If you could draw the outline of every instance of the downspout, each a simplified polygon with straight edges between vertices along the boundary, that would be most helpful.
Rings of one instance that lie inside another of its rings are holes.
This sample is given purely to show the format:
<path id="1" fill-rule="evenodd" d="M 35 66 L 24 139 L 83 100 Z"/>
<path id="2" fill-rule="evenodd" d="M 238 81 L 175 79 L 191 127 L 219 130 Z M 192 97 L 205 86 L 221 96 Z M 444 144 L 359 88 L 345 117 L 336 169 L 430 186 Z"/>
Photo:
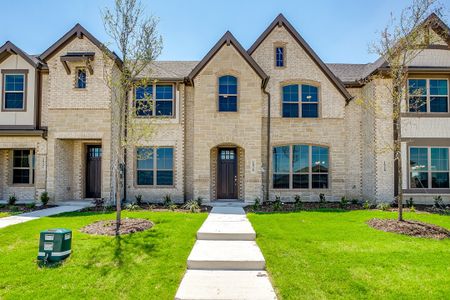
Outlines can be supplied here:
<path id="1" fill-rule="evenodd" d="M 268 96 L 267 97 L 268 102 L 267 123 L 267 146 L 266 144 L 267 150 L 266 148 L 267 153 L 266 162 L 266 186 L 265 197 L 266 201 L 269 201 L 270 181 L 270 156 L 271 134 L 271 94 L 267 91 L 266 90 L 267 84 L 270 78 L 271 77 L 268 77 L 264 80 L 263 85 L 263 93 Z"/>

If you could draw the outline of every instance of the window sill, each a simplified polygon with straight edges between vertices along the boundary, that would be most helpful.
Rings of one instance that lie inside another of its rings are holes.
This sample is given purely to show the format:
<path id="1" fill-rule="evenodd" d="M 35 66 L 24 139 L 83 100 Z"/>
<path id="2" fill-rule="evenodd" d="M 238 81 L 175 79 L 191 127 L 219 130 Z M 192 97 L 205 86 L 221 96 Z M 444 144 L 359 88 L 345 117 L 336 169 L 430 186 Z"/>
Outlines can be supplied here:
<path id="1" fill-rule="evenodd" d="M 0 111 L 5 112 L 26 112 L 26 109 L 25 108 L 19 109 L 8 109 L 4 108 Z"/>

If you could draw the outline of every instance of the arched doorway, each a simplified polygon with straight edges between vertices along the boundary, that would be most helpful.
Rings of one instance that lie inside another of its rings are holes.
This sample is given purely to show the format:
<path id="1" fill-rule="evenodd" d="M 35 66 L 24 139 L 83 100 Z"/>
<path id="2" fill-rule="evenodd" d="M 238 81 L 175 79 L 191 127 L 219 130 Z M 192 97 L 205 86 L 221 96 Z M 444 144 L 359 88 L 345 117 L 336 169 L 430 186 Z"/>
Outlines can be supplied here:
<path id="1" fill-rule="evenodd" d="M 221 144 L 211 149 L 211 198 L 219 200 L 234 200 L 243 199 L 244 177 L 244 149 L 234 144 Z"/>

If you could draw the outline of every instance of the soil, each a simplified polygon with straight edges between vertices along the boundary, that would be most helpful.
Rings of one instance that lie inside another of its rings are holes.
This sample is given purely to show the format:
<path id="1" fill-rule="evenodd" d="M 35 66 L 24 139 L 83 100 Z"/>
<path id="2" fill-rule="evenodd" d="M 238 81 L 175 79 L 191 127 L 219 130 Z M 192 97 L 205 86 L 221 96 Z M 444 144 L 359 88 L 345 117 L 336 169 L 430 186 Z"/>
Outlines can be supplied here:
<path id="1" fill-rule="evenodd" d="M 302 210 L 306 210 L 329 209 L 334 209 L 357 210 L 362 210 L 362 204 L 355 204 L 349 203 L 342 207 L 341 207 L 339 202 L 328 202 L 324 203 L 314 202 L 303 202 L 299 208 L 296 208 L 294 203 L 282 203 L 281 208 L 276 210 L 273 203 L 265 203 L 257 209 L 252 206 L 248 206 L 244 208 L 247 212 L 290 212 Z"/>
<path id="2" fill-rule="evenodd" d="M 176 208 L 171 209 L 161 204 L 140 204 L 142 205 L 138 206 L 138 210 L 147 210 L 155 212 L 166 212 L 170 211 L 181 212 L 189 212 L 191 211 L 183 208 L 182 209 L 182 204 L 180 205 L 176 205 Z M 104 206 L 98 205 L 100 206 L 87 207 L 80 211 L 85 212 L 96 212 L 115 211 L 117 207 L 113 206 Z M 201 206 L 200 212 L 209 212 L 211 209 L 211 207 L 203 206 Z M 126 205 L 127 204 L 123 205 L 122 210 L 127 210 Z"/>
<path id="3" fill-rule="evenodd" d="M 97 235 L 103 235 L 114 236 L 116 233 L 116 220 L 102 220 L 88 225 L 80 229 L 80 231 L 88 234 Z M 148 220 L 144 219 L 136 219 L 126 218 L 121 220 L 119 235 L 132 234 L 130 233 L 140 232 L 149 229 L 153 227 L 153 223 Z"/>
<path id="4" fill-rule="evenodd" d="M 450 238 L 450 231 L 442 227 L 431 224 L 410 220 L 400 221 L 392 219 L 381 219 L 375 218 L 368 221 L 367 220 L 367 224 L 373 228 L 387 232 L 392 232 L 411 236 L 425 238 L 439 239 L 443 239 Z"/>
<path id="5" fill-rule="evenodd" d="M 7 212 L 15 214 L 18 214 L 30 212 L 43 209 L 55 207 L 55 205 L 51 205 L 33 206 L 25 204 L 21 204 L 9 205 L 5 204 L 7 205 L 0 205 L 0 212 Z"/>

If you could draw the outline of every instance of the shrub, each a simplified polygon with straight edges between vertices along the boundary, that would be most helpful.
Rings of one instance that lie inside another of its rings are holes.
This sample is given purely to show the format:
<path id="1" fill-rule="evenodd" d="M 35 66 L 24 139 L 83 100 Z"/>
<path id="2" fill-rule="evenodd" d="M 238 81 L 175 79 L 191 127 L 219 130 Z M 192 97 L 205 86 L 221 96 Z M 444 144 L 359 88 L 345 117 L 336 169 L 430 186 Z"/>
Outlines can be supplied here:
<path id="1" fill-rule="evenodd" d="M 16 213 L 14 212 L 19 212 L 19 207 L 14 205 L 11 205 L 9 208 L 10 211 Z"/>
<path id="2" fill-rule="evenodd" d="M 301 210 L 303 208 L 303 204 L 301 200 L 301 196 L 299 195 L 295 195 L 294 200 L 294 209 L 297 210 Z"/>
<path id="3" fill-rule="evenodd" d="M 93 203 L 95 207 L 103 207 L 105 203 L 105 202 L 103 198 L 98 198 L 96 199 L 95 199 L 91 202 Z M 47 204 L 42 203 L 45 205 Z"/>
<path id="4" fill-rule="evenodd" d="M 406 200 L 406 204 L 408 208 L 410 208 L 414 206 L 413 198 L 411 196 L 410 198 Z"/>
<path id="5" fill-rule="evenodd" d="M 349 202 L 349 201 L 344 195 L 343 198 L 342 196 L 339 204 L 340 208 L 344 209 L 345 208 L 346 208 Z"/>
<path id="6" fill-rule="evenodd" d="M 440 195 L 433 197 L 434 201 L 434 207 L 438 209 L 444 209 L 446 208 L 441 196 Z"/>
<path id="7" fill-rule="evenodd" d="M 197 197 L 196 201 L 199 207 L 202 205 L 203 199 L 202 197 Z"/>
<path id="8" fill-rule="evenodd" d="M 353 205 L 357 205 L 359 202 L 359 200 L 357 199 L 352 199 L 351 202 Z"/>
<path id="9" fill-rule="evenodd" d="M 413 213 L 416 211 L 414 206 L 413 204 L 410 208 L 410 212 L 414 212 Z"/>
<path id="10" fill-rule="evenodd" d="M 170 194 L 166 194 L 163 199 L 163 205 L 168 208 L 173 204 Z"/>
<path id="11" fill-rule="evenodd" d="M 143 195 L 139 194 L 135 196 L 136 204 L 140 206 L 142 206 L 143 202 L 142 204 L 142 196 Z"/>
<path id="12" fill-rule="evenodd" d="M 42 201 L 42 205 L 46 206 L 48 203 L 50 199 L 48 195 L 48 192 L 43 192 L 42 194 L 41 192 L 40 199 L 41 203 Z"/>
<path id="13" fill-rule="evenodd" d="M 325 194 L 321 193 L 319 195 L 319 202 L 322 204 L 326 203 L 326 199 Z"/>
<path id="14" fill-rule="evenodd" d="M 16 194 L 13 194 L 9 196 L 8 201 L 8 205 L 12 206 L 15 205 L 16 201 L 17 203 L 17 199 L 15 195 Z"/>
<path id="15" fill-rule="evenodd" d="M 139 210 L 140 208 L 140 206 L 134 203 L 131 203 L 127 204 L 125 208 L 130 211 Z"/>
<path id="16" fill-rule="evenodd" d="M 364 200 L 363 207 L 365 209 L 370 209 L 371 207 L 371 206 L 370 202 L 366 200 L 365 202 Z"/>
<path id="17" fill-rule="evenodd" d="M 382 210 L 385 211 L 386 211 L 391 207 L 389 203 L 385 202 L 382 202 L 378 204 L 377 207 L 377 208 Z"/>
<path id="18" fill-rule="evenodd" d="M 34 209 L 36 205 L 34 202 L 32 203 L 30 203 L 26 204 L 26 208 L 30 209 Z"/>
<path id="19" fill-rule="evenodd" d="M 200 210 L 200 206 L 198 202 L 198 199 L 194 200 L 190 200 L 185 203 L 182 208 L 188 210 L 193 213 L 199 212 Z"/>
<path id="20" fill-rule="evenodd" d="M 276 196 L 275 199 L 275 201 L 273 203 L 273 207 L 274 211 L 281 211 L 282 209 L 282 204 L 280 196 Z"/>
<path id="21" fill-rule="evenodd" d="M 175 211 L 178 207 L 176 204 L 172 204 L 168 207 L 171 211 Z"/>
<path id="22" fill-rule="evenodd" d="M 256 197 L 252 206 L 252 210 L 255 211 L 259 210 L 261 207 L 261 202 L 259 197 Z"/>

